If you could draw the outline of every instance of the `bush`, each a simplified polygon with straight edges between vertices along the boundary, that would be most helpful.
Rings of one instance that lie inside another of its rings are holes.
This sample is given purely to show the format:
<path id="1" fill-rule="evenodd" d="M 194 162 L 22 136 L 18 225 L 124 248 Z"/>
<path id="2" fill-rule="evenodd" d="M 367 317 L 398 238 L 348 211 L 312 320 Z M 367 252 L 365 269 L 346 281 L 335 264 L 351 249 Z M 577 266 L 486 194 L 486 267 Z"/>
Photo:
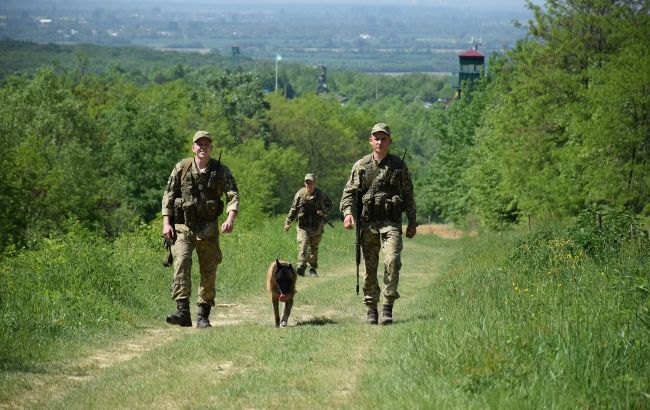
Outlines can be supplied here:
<path id="1" fill-rule="evenodd" d="M 642 228 L 638 217 L 631 213 L 620 209 L 602 206 L 587 208 L 580 213 L 576 223 L 568 230 L 568 236 L 579 246 L 592 257 L 606 257 L 617 254 L 626 242 L 635 241 L 648 243 L 648 236 Z"/>

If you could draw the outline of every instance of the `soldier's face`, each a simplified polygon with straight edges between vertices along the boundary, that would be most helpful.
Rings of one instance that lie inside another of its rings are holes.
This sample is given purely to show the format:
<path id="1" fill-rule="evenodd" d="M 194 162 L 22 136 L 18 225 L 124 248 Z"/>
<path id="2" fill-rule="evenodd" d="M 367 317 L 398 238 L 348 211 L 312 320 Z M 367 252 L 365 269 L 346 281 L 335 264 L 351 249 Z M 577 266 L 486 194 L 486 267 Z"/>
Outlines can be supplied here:
<path id="1" fill-rule="evenodd" d="M 201 138 L 192 145 L 192 149 L 195 154 L 200 158 L 209 157 L 211 153 L 212 149 L 212 144 L 209 138 Z"/>
<path id="2" fill-rule="evenodd" d="M 312 194 L 313 193 L 315 188 L 315 184 L 313 181 L 309 180 L 305 180 L 304 183 L 305 186 L 308 192 L 308 193 Z"/>
<path id="3" fill-rule="evenodd" d="M 378 132 L 371 135 L 369 138 L 370 145 L 373 147 L 373 152 L 378 156 L 382 158 L 388 153 L 390 144 L 393 143 L 389 135 L 383 132 Z"/>

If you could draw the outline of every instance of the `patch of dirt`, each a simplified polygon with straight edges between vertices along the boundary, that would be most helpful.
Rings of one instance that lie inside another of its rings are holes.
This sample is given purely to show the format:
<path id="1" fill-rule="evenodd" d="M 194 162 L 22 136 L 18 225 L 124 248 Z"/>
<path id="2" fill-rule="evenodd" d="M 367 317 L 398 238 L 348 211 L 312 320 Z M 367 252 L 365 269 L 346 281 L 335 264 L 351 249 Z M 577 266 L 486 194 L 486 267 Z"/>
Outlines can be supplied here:
<path id="1" fill-rule="evenodd" d="M 45 399 L 49 403 L 63 398 L 67 389 L 92 380 L 103 370 L 138 357 L 151 350 L 171 342 L 187 330 L 172 326 L 168 328 L 155 328 L 147 329 L 135 338 L 119 342 L 107 349 L 97 350 L 73 363 L 69 369 L 55 375 L 49 374 L 25 373 L 15 376 L 22 378 L 30 388 L 18 394 L 9 403 L 0 403 L 0 408 L 11 408 L 40 407 Z"/>
<path id="2" fill-rule="evenodd" d="M 148 329 L 136 339 L 123 341 L 119 343 L 107 350 L 98 351 L 84 359 L 81 364 L 83 366 L 89 366 L 94 368 L 105 369 L 138 357 L 148 351 L 168 343 L 172 341 L 181 334 L 177 331 L 181 328 L 173 327 L 167 328 L 158 328 Z"/>
<path id="3" fill-rule="evenodd" d="M 465 236 L 476 236 L 478 232 L 472 231 L 467 232 L 455 228 L 451 225 L 443 224 L 422 224 L 417 227 L 417 235 L 435 235 L 441 238 L 446 239 L 458 239 Z M 406 230 L 406 225 L 403 228 L 404 233 Z"/>

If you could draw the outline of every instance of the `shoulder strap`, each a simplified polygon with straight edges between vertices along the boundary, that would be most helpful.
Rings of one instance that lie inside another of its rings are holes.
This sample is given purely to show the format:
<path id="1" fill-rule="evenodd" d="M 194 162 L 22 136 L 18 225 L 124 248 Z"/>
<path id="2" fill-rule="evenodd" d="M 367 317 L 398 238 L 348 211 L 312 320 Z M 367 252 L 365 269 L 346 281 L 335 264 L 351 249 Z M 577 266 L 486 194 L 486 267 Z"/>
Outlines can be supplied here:
<path id="1" fill-rule="evenodd" d="M 365 172 L 366 181 L 362 181 L 362 183 L 365 182 L 366 189 L 363 192 L 367 192 L 373 184 L 379 172 L 378 168 L 370 170 L 367 169 L 369 165 L 373 164 L 374 158 L 373 160 L 372 154 L 367 154 L 369 155 L 364 156 L 362 160 L 363 167 Z"/>
<path id="2" fill-rule="evenodd" d="M 185 158 L 183 161 L 183 166 L 181 174 L 181 181 L 184 181 L 185 177 L 191 166 L 193 161 L 193 158 Z"/>

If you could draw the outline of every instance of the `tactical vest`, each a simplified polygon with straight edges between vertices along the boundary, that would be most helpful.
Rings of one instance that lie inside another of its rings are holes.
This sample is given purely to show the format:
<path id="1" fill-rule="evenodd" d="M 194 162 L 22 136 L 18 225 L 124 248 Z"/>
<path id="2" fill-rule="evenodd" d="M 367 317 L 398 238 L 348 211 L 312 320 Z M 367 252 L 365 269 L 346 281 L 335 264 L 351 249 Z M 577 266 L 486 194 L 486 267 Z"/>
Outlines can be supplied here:
<path id="1" fill-rule="evenodd" d="M 381 161 L 382 166 L 378 166 L 374 161 L 372 153 L 363 157 L 361 161 L 361 166 L 364 171 L 362 185 L 362 202 L 363 206 L 361 216 L 365 222 L 374 222 L 386 220 L 390 220 L 394 222 L 401 222 L 403 208 L 403 204 L 401 188 L 402 180 L 404 176 L 404 163 L 399 157 L 389 154 L 385 159 Z"/>
<path id="2" fill-rule="evenodd" d="M 184 223 L 188 228 L 193 229 L 198 225 L 208 222 L 216 222 L 216 218 L 223 213 L 224 204 L 220 197 L 224 194 L 225 184 L 225 171 L 216 159 L 210 159 L 206 172 L 196 175 L 190 171 L 194 158 L 187 158 L 183 160 L 183 168 L 180 177 L 180 195 L 177 195 L 174 205 L 174 215 L 175 223 Z"/>
<path id="3" fill-rule="evenodd" d="M 316 213 L 319 210 L 323 210 L 322 201 L 322 196 L 317 187 L 315 189 L 311 199 L 308 199 L 309 194 L 306 188 L 301 188 L 302 192 L 301 192 L 298 212 L 297 217 L 298 226 L 302 229 L 311 228 L 318 228 L 324 219 Z"/>

